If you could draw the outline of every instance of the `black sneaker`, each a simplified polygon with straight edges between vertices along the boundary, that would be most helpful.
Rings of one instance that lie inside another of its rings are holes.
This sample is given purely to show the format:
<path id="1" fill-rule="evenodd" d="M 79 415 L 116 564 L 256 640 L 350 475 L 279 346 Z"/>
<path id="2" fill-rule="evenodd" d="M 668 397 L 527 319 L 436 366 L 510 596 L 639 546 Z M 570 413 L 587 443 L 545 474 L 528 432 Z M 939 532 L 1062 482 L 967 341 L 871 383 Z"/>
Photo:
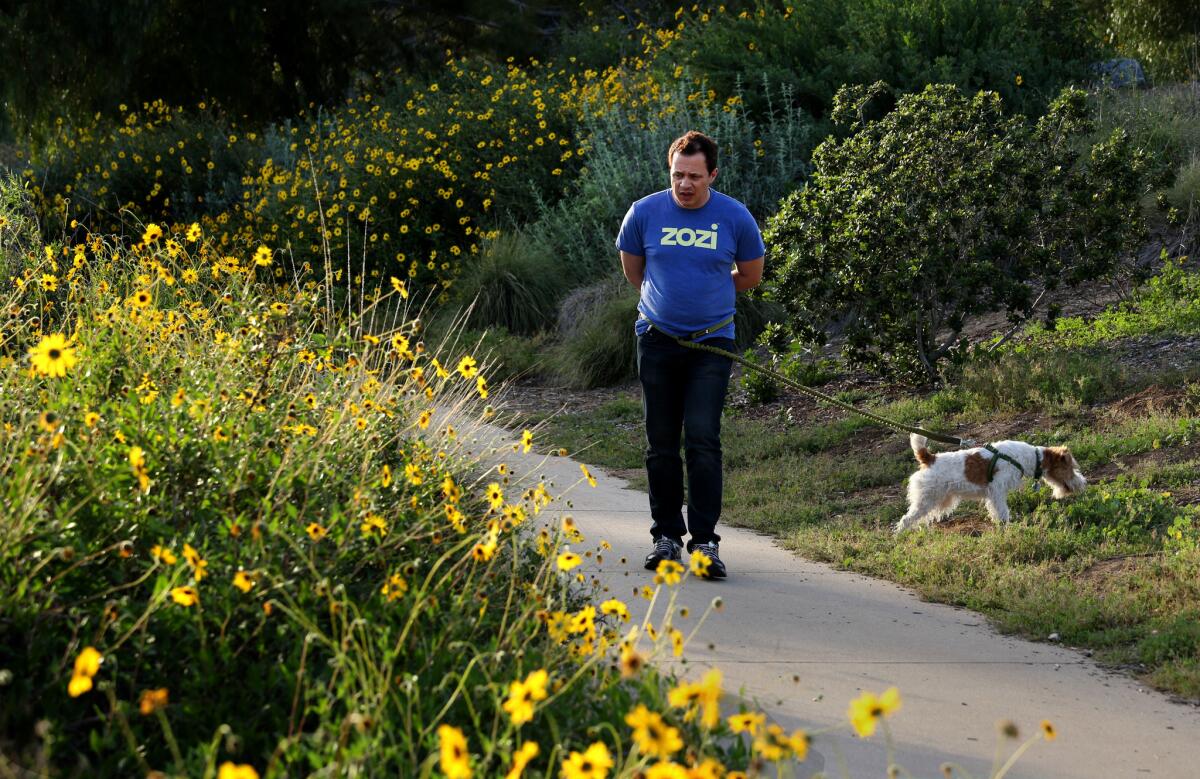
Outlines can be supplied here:
<path id="1" fill-rule="evenodd" d="M 652 552 L 645 557 L 645 569 L 650 570 L 656 570 L 660 562 L 666 560 L 681 561 L 682 544 L 664 536 L 656 539 Z"/>
<path id="2" fill-rule="evenodd" d="M 697 553 L 703 554 L 710 561 L 703 578 L 712 579 L 724 579 L 727 575 L 726 569 L 718 554 L 718 545 L 715 543 L 702 543 L 697 545 L 690 551 L 693 555 Z"/>

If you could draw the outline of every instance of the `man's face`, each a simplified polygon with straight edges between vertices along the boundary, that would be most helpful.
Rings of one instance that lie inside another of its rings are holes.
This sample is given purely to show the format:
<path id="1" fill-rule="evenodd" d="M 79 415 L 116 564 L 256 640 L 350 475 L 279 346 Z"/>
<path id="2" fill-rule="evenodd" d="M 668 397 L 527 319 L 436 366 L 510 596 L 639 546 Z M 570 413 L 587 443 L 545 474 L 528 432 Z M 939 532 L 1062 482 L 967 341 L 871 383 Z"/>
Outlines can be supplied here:
<path id="1" fill-rule="evenodd" d="M 706 204 L 709 198 L 709 189 L 719 170 L 714 169 L 711 175 L 707 170 L 705 157 L 703 153 L 687 155 L 676 153 L 672 159 L 671 170 L 672 194 L 677 203 L 684 208 L 699 208 Z"/>

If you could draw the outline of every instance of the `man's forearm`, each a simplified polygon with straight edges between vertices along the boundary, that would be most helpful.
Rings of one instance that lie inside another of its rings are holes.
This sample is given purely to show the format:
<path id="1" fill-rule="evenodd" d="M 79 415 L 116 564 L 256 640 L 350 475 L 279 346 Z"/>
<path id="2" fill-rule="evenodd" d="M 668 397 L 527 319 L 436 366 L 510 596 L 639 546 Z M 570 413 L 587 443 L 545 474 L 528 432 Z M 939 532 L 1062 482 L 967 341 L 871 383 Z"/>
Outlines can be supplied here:
<path id="1" fill-rule="evenodd" d="M 763 262 L 762 257 L 754 260 L 736 263 L 731 273 L 735 291 L 740 292 L 758 286 L 762 278 Z"/>
<path id="2" fill-rule="evenodd" d="M 644 279 L 645 265 L 645 257 L 632 255 L 625 252 L 620 252 L 620 258 L 623 272 L 628 281 L 636 288 L 640 288 Z"/>
<path id="3" fill-rule="evenodd" d="M 740 274 L 736 269 L 731 273 L 734 284 L 735 292 L 745 291 L 758 285 L 760 279 L 751 279 L 744 274 Z"/>

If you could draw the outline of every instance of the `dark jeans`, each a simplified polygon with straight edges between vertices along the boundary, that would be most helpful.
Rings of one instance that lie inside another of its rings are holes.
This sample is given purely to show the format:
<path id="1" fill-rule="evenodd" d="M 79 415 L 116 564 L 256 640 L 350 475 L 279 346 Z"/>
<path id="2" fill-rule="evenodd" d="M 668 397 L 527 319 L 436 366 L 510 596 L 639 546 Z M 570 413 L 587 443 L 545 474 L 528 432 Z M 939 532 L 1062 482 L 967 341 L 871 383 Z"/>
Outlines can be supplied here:
<path id="1" fill-rule="evenodd" d="M 638 372 L 643 390 L 643 407 L 647 439 L 646 462 L 652 523 L 650 531 L 654 539 L 665 536 L 679 542 L 690 531 L 688 550 L 701 543 L 720 542 L 715 530 L 721 512 L 722 492 L 722 455 L 720 435 L 720 420 L 731 371 L 732 359 L 682 346 L 668 336 L 652 328 L 637 339 Z M 681 431 L 686 454 L 688 489 L 688 508 L 686 525 L 683 516 L 683 463 L 680 456 Z M 702 343 L 731 352 L 735 344 L 732 339 L 712 338 Z"/>

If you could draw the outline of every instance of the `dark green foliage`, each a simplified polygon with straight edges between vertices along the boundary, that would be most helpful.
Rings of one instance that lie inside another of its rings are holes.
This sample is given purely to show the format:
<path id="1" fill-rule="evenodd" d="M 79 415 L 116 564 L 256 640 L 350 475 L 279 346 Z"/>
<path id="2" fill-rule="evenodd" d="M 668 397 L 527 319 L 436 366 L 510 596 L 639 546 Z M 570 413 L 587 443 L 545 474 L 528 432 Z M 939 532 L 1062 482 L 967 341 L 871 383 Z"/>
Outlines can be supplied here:
<path id="1" fill-rule="evenodd" d="M 443 57 L 446 50 L 526 57 L 535 55 L 561 21 L 576 12 L 568 4 L 540 0 L 518 3 L 494 3 L 487 0 L 388 3 L 371 0 L 233 0 L 211 4 L 174 0 L 97 2 L 71 0 L 53 3 L 6 3 L 0 14 L 0 97 L 20 128 L 64 114 L 87 115 L 97 111 L 113 112 L 119 103 L 136 104 L 161 99 L 175 106 L 215 97 L 233 113 L 259 120 L 278 119 L 310 104 L 327 105 L 341 101 L 365 77 L 397 69 L 417 73 Z"/>
<path id="2" fill-rule="evenodd" d="M 842 85 L 886 80 L 902 91 L 917 91 L 930 83 L 951 83 L 969 91 L 987 89 L 999 92 L 1006 102 L 1025 112 L 1039 113 L 1050 98 L 1065 84 L 1086 74 L 1086 64 L 1096 56 L 1097 44 L 1075 2 L 967 0 L 800 0 L 783 4 L 761 2 L 743 15 L 731 7 L 725 12 L 703 9 L 682 16 L 683 26 L 669 56 L 659 58 L 657 66 L 666 70 L 682 63 L 710 84 L 721 97 L 731 94 L 738 80 L 790 85 L 797 104 L 820 119 L 830 111 L 835 93 Z M 763 110 L 763 102 L 751 100 L 753 113 Z"/>
<path id="3" fill-rule="evenodd" d="M 770 403 L 778 398 L 780 391 L 779 383 L 770 376 L 761 372 L 749 369 L 743 367 L 739 382 L 741 389 L 745 391 L 750 402 L 756 404 Z M 755 361 L 759 360 L 753 349 L 747 349 L 742 355 L 746 360 Z M 777 365 L 769 365 L 774 369 Z"/>
<path id="4" fill-rule="evenodd" d="M 1118 46 L 1130 55 L 1141 60 L 1153 78 L 1162 82 L 1179 80 L 1200 75 L 1200 8 L 1194 0 L 1110 0 L 1107 22 Z"/>
<path id="5" fill-rule="evenodd" d="M 967 316 L 1004 309 L 1015 322 L 1031 315 L 1038 288 L 1050 289 L 1108 275 L 1145 232 L 1137 201 L 1144 191 L 1143 156 L 1119 130 L 1081 155 L 1075 141 L 1088 127 L 1084 92 L 1067 89 L 1034 126 L 1004 112 L 999 94 L 983 92 L 970 97 L 952 86 L 938 85 L 899 99 L 896 109 L 879 121 L 863 121 L 863 111 L 885 88 L 878 84 L 871 88 L 846 88 L 839 93 L 834 118 L 858 120 L 856 132 L 845 140 L 827 139 L 814 154 L 814 173 L 807 187 L 786 199 L 768 227 L 768 271 L 775 270 L 775 293 L 792 316 L 793 333 L 803 341 L 822 342 L 835 322 L 845 337 L 844 352 L 852 362 L 885 373 L 935 382 L 943 360 L 964 355 L 969 343 L 961 334 Z"/>

